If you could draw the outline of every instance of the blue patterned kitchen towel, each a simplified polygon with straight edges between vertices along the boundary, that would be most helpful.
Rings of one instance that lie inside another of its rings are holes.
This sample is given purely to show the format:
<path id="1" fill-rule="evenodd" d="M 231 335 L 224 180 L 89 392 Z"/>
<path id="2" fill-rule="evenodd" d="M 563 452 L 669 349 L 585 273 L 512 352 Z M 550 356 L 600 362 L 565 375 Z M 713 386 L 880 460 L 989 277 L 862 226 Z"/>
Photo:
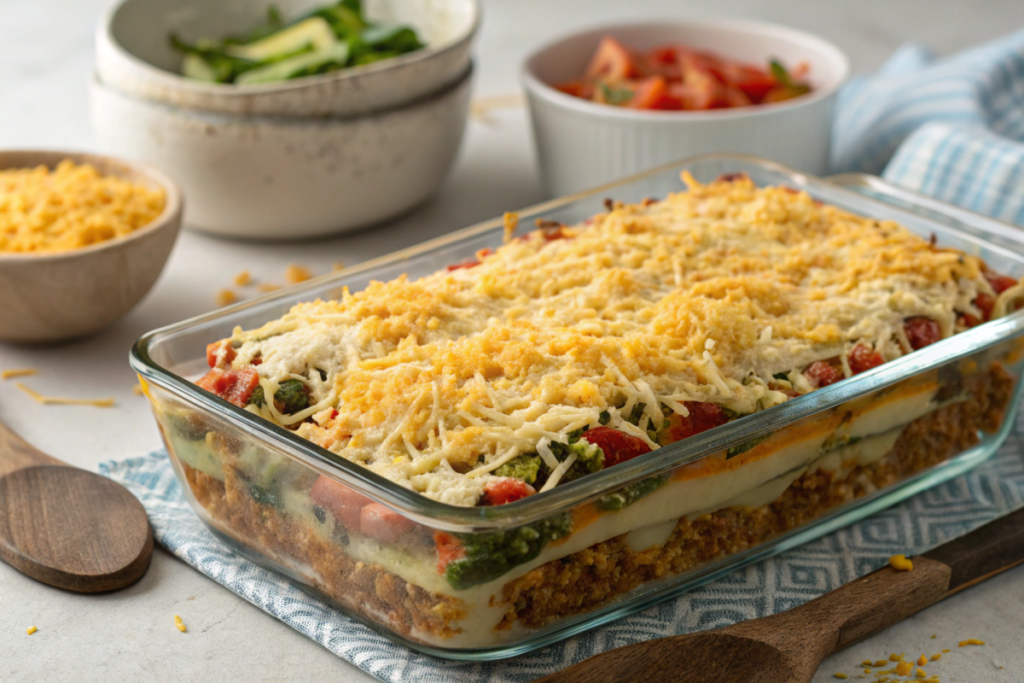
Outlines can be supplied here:
<path id="1" fill-rule="evenodd" d="M 943 59 L 935 59 L 923 48 L 911 45 L 900 49 L 877 74 L 853 79 L 838 95 L 831 164 L 833 172 L 854 171 L 879 174 L 894 183 L 1005 221 L 1024 225 L 1024 30 L 971 50 Z"/>
<path id="2" fill-rule="evenodd" d="M 789 609 L 883 565 L 891 554 L 921 552 L 1024 505 L 1024 461 L 1020 439 L 1014 432 L 994 458 L 965 474 L 838 532 L 742 570 L 677 598 L 536 652 L 495 663 L 467 663 L 444 661 L 418 654 L 396 644 L 294 586 L 289 581 L 242 558 L 220 543 L 191 510 L 165 452 L 101 465 L 100 472 L 124 485 L 140 499 L 149 515 L 158 542 L 187 563 L 369 674 L 388 682 L 448 683 L 515 682 L 532 680 L 605 650 L 648 639 L 713 628 Z"/>

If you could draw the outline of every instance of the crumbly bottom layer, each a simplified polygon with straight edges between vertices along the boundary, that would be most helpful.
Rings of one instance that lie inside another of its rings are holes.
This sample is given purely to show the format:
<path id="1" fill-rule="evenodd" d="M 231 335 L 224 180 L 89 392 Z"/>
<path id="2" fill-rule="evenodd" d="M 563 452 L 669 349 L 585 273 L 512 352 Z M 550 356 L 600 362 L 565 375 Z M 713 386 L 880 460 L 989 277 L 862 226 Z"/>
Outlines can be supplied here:
<path id="1" fill-rule="evenodd" d="M 1012 393 L 1013 379 L 997 364 L 988 373 L 957 382 L 956 391 L 967 390 L 970 400 L 949 405 L 908 424 L 891 450 L 879 463 L 856 468 L 840 477 L 823 470 L 805 473 L 775 502 L 758 508 L 727 508 L 692 519 L 682 518 L 664 545 L 640 552 L 630 549 L 622 535 L 541 566 L 506 584 L 501 601 L 508 608 L 499 629 L 518 623 L 533 628 L 598 607 L 646 582 L 687 571 L 712 560 L 745 550 L 809 522 L 835 508 L 937 464 L 978 443 L 978 431 L 996 431 Z M 312 529 L 251 498 L 245 480 L 229 464 L 225 484 L 182 463 L 194 497 L 219 525 L 248 546 L 279 557 L 284 564 L 304 563 L 316 571 L 315 588 L 337 602 L 378 622 L 384 614 L 389 628 L 409 638 L 418 632 L 442 639 L 460 632 L 457 624 L 466 614 L 466 605 L 457 598 L 428 592 L 379 566 L 350 558 L 341 544 L 323 538 Z"/>

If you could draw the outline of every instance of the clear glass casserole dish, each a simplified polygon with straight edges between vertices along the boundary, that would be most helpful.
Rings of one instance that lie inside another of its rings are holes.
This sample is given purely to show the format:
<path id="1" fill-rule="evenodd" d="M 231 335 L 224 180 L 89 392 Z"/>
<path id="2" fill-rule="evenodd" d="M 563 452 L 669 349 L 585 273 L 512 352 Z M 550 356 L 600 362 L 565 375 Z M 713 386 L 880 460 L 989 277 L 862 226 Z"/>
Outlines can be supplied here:
<path id="1" fill-rule="evenodd" d="M 297 302 L 340 297 L 343 286 L 358 292 L 371 281 L 430 274 L 502 243 L 505 223 L 499 219 L 265 297 L 146 334 L 133 348 L 131 359 L 150 400 L 176 472 L 195 511 L 219 538 L 250 559 L 288 576 L 376 630 L 426 654 L 457 659 L 491 659 L 524 653 L 654 604 L 743 566 L 839 528 L 962 472 L 990 456 L 1009 433 L 1019 396 L 1024 313 L 1017 312 L 978 326 L 850 378 L 514 503 L 489 507 L 457 507 L 426 498 L 193 385 L 206 368 L 206 346 L 240 326 L 249 330 L 283 315 Z M 874 198 L 755 159 L 720 155 L 692 159 L 586 193 L 542 204 L 519 213 L 521 224 L 537 218 L 572 225 L 600 212 L 605 196 L 631 203 L 681 190 L 680 171 L 687 170 L 702 183 L 742 171 L 758 185 L 784 185 L 805 191 L 816 199 L 863 216 L 897 221 L 916 233 L 983 259 L 994 271 L 1024 278 L 1024 259 L 1006 247 L 1022 246 L 1011 228 L 962 212 L 948 221 L 937 203 L 922 213 L 888 203 L 884 185 L 858 177 L 844 181 L 874 194 Z M 401 532 L 391 538 L 367 535 L 360 521 L 368 506 L 392 516 Z M 312 490 L 324 478 L 345 495 L 330 497 Z"/>

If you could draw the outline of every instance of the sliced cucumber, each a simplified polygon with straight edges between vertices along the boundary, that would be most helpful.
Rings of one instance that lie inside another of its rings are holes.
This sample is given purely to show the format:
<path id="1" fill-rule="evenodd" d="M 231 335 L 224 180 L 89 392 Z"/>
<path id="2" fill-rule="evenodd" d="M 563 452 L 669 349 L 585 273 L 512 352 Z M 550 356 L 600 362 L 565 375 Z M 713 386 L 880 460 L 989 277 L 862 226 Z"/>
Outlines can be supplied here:
<path id="1" fill-rule="evenodd" d="M 349 55 L 348 43 L 338 42 L 328 47 L 300 55 L 245 72 L 239 75 L 235 82 L 239 84 L 253 84 L 279 81 L 303 75 L 315 74 L 322 68 L 331 64 L 342 66 L 346 63 Z"/>
<path id="2" fill-rule="evenodd" d="M 230 56 L 257 62 L 263 62 L 298 52 L 311 46 L 314 51 L 326 49 L 338 42 L 334 31 L 323 17 L 312 17 L 252 43 L 244 45 L 227 45 L 224 50 Z"/>
<path id="3" fill-rule="evenodd" d="M 218 75 L 214 68 L 201 56 L 193 52 L 189 52 L 184 55 L 182 62 L 182 74 L 187 78 L 200 81 L 215 83 L 219 81 Z"/>

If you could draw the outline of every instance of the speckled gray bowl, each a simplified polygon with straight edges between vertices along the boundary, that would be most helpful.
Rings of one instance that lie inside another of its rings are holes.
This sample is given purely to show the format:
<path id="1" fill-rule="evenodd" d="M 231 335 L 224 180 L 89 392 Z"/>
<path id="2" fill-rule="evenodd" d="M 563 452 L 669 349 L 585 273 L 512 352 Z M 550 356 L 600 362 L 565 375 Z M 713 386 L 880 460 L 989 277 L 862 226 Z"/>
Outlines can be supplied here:
<path id="1" fill-rule="evenodd" d="M 271 240 L 309 238 L 350 231 L 400 215 L 432 196 L 440 187 L 457 154 L 467 121 L 472 77 L 471 63 L 455 84 L 405 106 L 358 117 L 304 118 L 213 114 L 145 100 L 120 91 L 94 78 L 91 88 L 94 127 L 99 144 L 105 152 L 150 163 L 178 180 L 187 198 L 185 225 L 225 236 Z"/>
<path id="2" fill-rule="evenodd" d="M 469 67 L 471 43 L 480 23 L 479 0 L 363 0 L 366 16 L 376 21 L 412 25 L 428 45 L 422 50 L 376 63 L 326 74 L 275 83 L 252 85 L 209 84 L 186 79 L 177 74 L 181 57 L 170 45 L 168 35 L 173 31 L 187 41 L 241 33 L 264 20 L 269 2 L 254 0 L 122 0 L 99 23 L 96 34 L 96 70 L 102 82 L 134 97 L 184 108 L 232 114 L 284 116 L 350 116 L 403 105 L 429 95 L 458 81 Z M 274 0 L 284 17 L 297 17 L 314 8 L 328 4 L 330 0 Z"/>

